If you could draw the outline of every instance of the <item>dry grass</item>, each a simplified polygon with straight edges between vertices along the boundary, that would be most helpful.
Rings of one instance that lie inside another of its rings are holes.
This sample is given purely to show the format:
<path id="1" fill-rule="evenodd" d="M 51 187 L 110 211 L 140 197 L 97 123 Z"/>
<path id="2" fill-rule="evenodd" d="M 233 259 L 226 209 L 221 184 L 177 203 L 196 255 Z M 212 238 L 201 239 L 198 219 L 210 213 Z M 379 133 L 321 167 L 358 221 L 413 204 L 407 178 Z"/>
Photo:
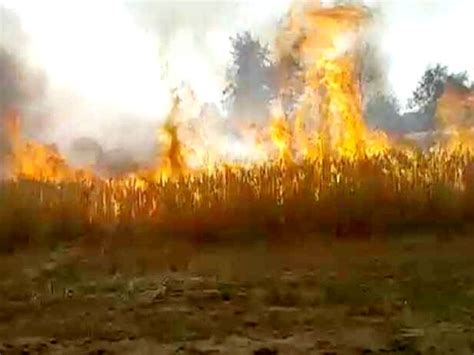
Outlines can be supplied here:
<path id="1" fill-rule="evenodd" d="M 247 169 L 236 167 L 219 168 L 210 173 L 183 176 L 176 180 L 159 183 L 150 182 L 143 184 L 131 179 L 76 183 L 53 184 L 28 181 L 4 182 L 0 184 L 0 249 L 7 251 L 29 245 L 50 247 L 66 241 L 84 240 L 93 245 L 122 244 L 159 245 L 169 238 L 188 240 L 196 243 L 224 241 L 233 242 L 281 237 L 289 231 L 294 235 L 300 233 L 325 234 L 338 237 L 358 237 L 367 238 L 413 230 L 436 230 L 443 234 L 460 233 L 471 224 L 473 215 L 474 185 L 470 171 L 473 157 L 466 153 L 432 153 L 409 155 L 398 151 L 375 158 L 349 161 L 330 158 L 298 164 L 272 163 Z"/>

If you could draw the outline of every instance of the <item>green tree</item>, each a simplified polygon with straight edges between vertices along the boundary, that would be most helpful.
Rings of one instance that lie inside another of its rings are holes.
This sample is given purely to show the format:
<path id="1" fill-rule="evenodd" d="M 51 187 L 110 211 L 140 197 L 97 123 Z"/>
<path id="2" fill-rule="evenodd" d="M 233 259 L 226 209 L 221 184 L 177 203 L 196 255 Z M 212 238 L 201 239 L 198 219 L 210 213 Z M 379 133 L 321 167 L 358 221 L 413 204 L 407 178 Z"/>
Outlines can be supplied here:
<path id="1" fill-rule="evenodd" d="M 275 93 L 274 68 L 270 58 L 270 52 L 267 46 L 261 44 L 259 40 L 253 38 L 248 31 L 231 39 L 233 48 L 232 55 L 232 65 L 228 70 L 227 77 L 230 83 L 224 92 L 224 101 L 229 108 L 230 117 L 241 120 L 253 120 L 268 117 L 268 106 Z"/>
<path id="2" fill-rule="evenodd" d="M 428 110 L 432 110 L 437 101 L 444 91 L 445 84 L 448 77 L 448 71 L 447 67 L 440 64 L 427 68 L 419 82 L 408 104 L 409 108 L 419 110 L 425 112 Z"/>
<path id="3" fill-rule="evenodd" d="M 409 108 L 416 109 L 426 112 L 427 111 L 434 110 L 437 102 L 444 92 L 447 81 L 448 82 L 460 89 L 464 90 L 474 88 L 474 82 L 471 85 L 467 72 L 454 73 L 450 73 L 447 67 L 437 63 L 435 66 L 431 66 L 427 68 L 419 82 L 417 87 L 413 93 L 413 97 L 409 100 Z"/>

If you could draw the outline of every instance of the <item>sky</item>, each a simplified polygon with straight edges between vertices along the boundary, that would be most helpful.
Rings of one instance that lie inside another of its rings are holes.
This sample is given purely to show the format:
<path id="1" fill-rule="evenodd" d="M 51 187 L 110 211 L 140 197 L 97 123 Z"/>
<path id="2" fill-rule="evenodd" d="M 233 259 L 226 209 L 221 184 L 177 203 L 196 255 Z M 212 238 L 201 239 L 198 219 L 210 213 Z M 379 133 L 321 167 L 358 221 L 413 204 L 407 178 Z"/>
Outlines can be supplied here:
<path id="1" fill-rule="evenodd" d="M 121 142 L 106 132 L 116 123 L 129 116 L 146 123 L 162 119 L 169 110 L 171 103 L 170 89 L 186 82 L 194 91 L 199 101 L 220 103 L 225 82 L 225 74 L 230 58 L 231 44 L 228 38 L 247 29 L 269 44 L 274 37 L 277 23 L 291 4 L 291 0 L 256 0 L 252 1 L 210 0 L 131 1 L 111 0 L 0 0 L 0 4 L 16 14 L 27 39 L 20 53 L 31 66 L 45 73 L 48 84 L 48 96 L 58 123 L 56 130 L 49 131 L 49 139 L 54 140 L 59 136 L 92 135 L 100 131 L 111 146 Z M 468 71 L 474 79 L 474 51 L 471 26 L 474 0 L 434 0 L 430 1 L 402 0 L 366 0 L 367 5 L 379 7 L 381 15 L 377 20 L 380 44 L 384 57 L 389 88 L 403 105 L 409 98 L 423 72 L 428 65 L 440 62 L 454 71 Z M 2 24 L 0 40 L 14 46 L 14 34 L 4 32 Z"/>
<path id="2" fill-rule="evenodd" d="M 389 82 L 398 98 L 403 102 L 410 97 L 418 81 L 426 67 L 438 63 L 446 65 L 453 72 L 467 71 L 474 80 L 474 43 L 472 39 L 473 29 L 472 24 L 474 9 L 474 1 L 468 0 L 427 0 L 423 1 L 409 0 L 388 0 L 381 2 L 384 16 L 381 32 L 381 42 L 383 51 L 386 55 L 388 76 Z"/>

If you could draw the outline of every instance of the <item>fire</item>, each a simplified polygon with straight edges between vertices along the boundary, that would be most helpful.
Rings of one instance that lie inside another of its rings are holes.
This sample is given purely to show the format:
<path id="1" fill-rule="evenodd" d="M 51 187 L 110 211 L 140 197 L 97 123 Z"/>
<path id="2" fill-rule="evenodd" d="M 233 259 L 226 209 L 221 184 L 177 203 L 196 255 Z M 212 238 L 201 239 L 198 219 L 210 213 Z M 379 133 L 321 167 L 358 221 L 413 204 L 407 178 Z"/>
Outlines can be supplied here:
<path id="1" fill-rule="evenodd" d="M 210 117 L 193 118 L 197 102 L 191 91 L 188 102 L 176 94 L 171 110 L 157 137 L 160 153 L 153 167 L 131 175 L 131 179 L 161 181 L 178 178 L 193 171 L 210 173 L 220 165 L 236 164 L 246 165 L 239 156 L 252 163 L 276 160 L 287 163 L 318 159 L 327 154 L 349 159 L 382 154 L 388 149 L 388 141 L 383 133 L 371 132 L 364 124 L 362 114 L 362 98 L 359 79 L 359 63 L 356 50 L 369 17 L 364 8 L 353 6 L 340 6 L 325 9 L 318 4 L 302 8 L 294 7 L 290 13 L 287 26 L 276 40 L 280 57 L 290 56 L 301 66 L 301 72 L 294 77 L 291 84 L 303 88 L 293 110 L 288 110 L 279 99 L 275 101 L 268 127 L 244 127 L 240 133 L 243 138 L 236 142 L 221 138 L 222 134 L 217 130 L 209 128 Z M 10 165 L 12 176 L 37 180 L 56 181 L 68 181 L 77 179 L 81 172 L 70 167 L 54 147 L 24 140 L 21 135 L 17 116 L 7 120 L 12 150 Z"/>
<path id="2" fill-rule="evenodd" d="M 474 133 L 471 128 L 474 120 L 474 92 L 469 89 L 460 87 L 448 82 L 442 95 L 437 104 L 436 116 L 439 129 L 448 134 L 448 138 L 446 148 L 451 151 L 459 149 L 466 149 L 470 151 L 474 151 Z"/>
<path id="3" fill-rule="evenodd" d="M 155 174 L 155 179 L 159 180 L 161 179 L 168 180 L 166 179 L 176 177 L 182 174 L 186 168 L 186 164 L 183 155 L 182 145 L 178 136 L 178 129 L 176 121 L 179 113 L 179 98 L 175 97 L 171 111 L 159 135 L 158 140 L 163 148 L 163 153 L 158 163 L 158 168 Z"/>
<path id="4" fill-rule="evenodd" d="M 308 116 L 297 111 L 295 121 L 295 128 L 303 145 L 304 155 L 317 151 L 314 147 L 322 147 L 325 153 L 334 153 L 345 158 L 354 158 L 360 155 L 370 155 L 379 154 L 388 148 L 388 142 L 382 133 L 369 132 L 363 121 L 362 112 L 362 99 L 358 75 L 359 65 L 355 51 L 361 28 L 368 19 L 368 16 L 361 7 L 341 6 L 332 8 L 316 7 L 303 9 L 303 14 L 294 9 L 290 16 L 288 30 L 284 32 L 278 43 L 284 57 L 286 51 L 291 50 L 291 55 L 303 64 L 303 78 L 305 86 L 301 105 L 313 108 L 309 116 L 310 120 L 318 119 L 318 130 L 312 134 L 305 132 L 306 123 L 311 127 L 311 122 L 305 122 Z M 314 142 L 318 142 L 309 150 L 308 139 L 312 135 Z"/>
<path id="5" fill-rule="evenodd" d="M 292 136 L 288 122 L 282 111 L 281 107 L 275 107 L 274 109 L 275 113 L 270 126 L 270 132 L 271 138 L 278 150 L 278 156 L 280 160 L 284 162 L 288 162 L 292 160 L 291 143 L 292 145 Z"/>
<path id="6" fill-rule="evenodd" d="M 190 171 L 212 171 L 220 163 L 229 164 L 229 151 L 236 150 L 255 163 L 264 159 L 273 159 L 285 162 L 297 162 L 306 159 L 314 160 L 326 154 L 352 159 L 382 154 L 389 146 L 387 137 L 382 132 L 372 132 L 365 126 L 362 115 L 362 96 L 360 91 L 359 72 L 360 65 L 356 52 L 363 27 L 368 21 L 368 14 L 360 7 L 341 6 L 333 8 L 323 8 L 318 5 L 301 9 L 294 8 L 289 16 L 287 29 L 276 39 L 281 58 L 290 54 L 302 67 L 302 71 L 296 78 L 304 89 L 293 111 L 289 112 L 282 104 L 283 100 L 277 99 L 274 104 L 269 126 L 257 128 L 242 127 L 240 133 L 243 138 L 237 143 L 220 140 L 206 128 L 206 120 L 200 121 L 189 130 L 184 120 L 178 120 L 177 116 L 191 110 L 182 109 L 183 102 L 176 98 L 172 109 L 160 133 L 159 140 L 162 151 L 154 176 L 155 180 L 180 176 Z M 212 144 L 217 140 L 220 144 Z"/>
<path id="7" fill-rule="evenodd" d="M 70 181 L 74 181 L 88 178 L 92 178 L 92 174 L 82 170 L 77 170 L 70 167 L 58 151 L 54 145 L 45 145 L 34 141 L 26 140 L 21 133 L 20 118 L 18 113 L 13 110 L 8 113 L 4 119 L 5 123 L 6 137 L 8 141 L 9 151 L 6 163 L 8 174 L 15 178 L 21 178 L 33 180 L 53 182 Z"/>
<path id="8" fill-rule="evenodd" d="M 276 162 L 300 166 L 309 161 L 319 166 L 323 160 L 346 160 L 352 163 L 373 157 L 391 160 L 390 150 L 398 147 L 391 146 L 384 132 L 372 131 L 365 125 L 363 118 L 360 72 L 361 64 L 357 49 L 363 39 L 364 30 L 371 18 L 365 9 L 355 6 L 338 6 L 329 8 L 314 4 L 306 7 L 292 7 L 286 27 L 281 30 L 276 42 L 277 53 L 282 64 L 288 56 L 300 69 L 286 84 L 278 98 L 274 101 L 268 126 L 247 125 L 239 127 L 238 139 L 226 137 L 223 133 L 221 123 L 205 116 L 201 117 L 196 112 L 196 101 L 191 92 L 189 103 L 177 94 L 168 117 L 158 132 L 157 139 L 160 151 L 155 162 L 150 168 L 138 171 L 126 178 L 125 182 L 144 189 L 150 183 L 192 179 L 201 174 L 216 175 L 227 168 L 252 170 L 264 166 L 271 166 Z M 72 181 L 85 178 L 92 179 L 94 175 L 71 167 L 54 147 L 27 140 L 22 136 L 17 113 L 11 113 L 6 121 L 10 152 L 6 163 L 11 177 L 53 182 Z M 448 87 L 439 102 L 438 113 L 441 128 L 454 131 L 451 147 L 459 146 L 458 141 L 474 148 L 474 136 L 461 118 L 474 109 L 474 94 Z M 285 105 L 284 94 L 287 90 L 297 94 L 294 105 Z M 415 153 L 403 151 L 405 157 Z M 280 68 L 284 73 L 287 68 Z"/>
<path id="9" fill-rule="evenodd" d="M 320 231 L 330 227 L 337 232 L 345 226 L 358 230 L 360 225 L 372 227 L 376 233 L 381 227 L 399 225 L 425 225 L 461 220 L 466 214 L 472 220 L 472 199 L 474 195 L 474 134 L 469 128 L 474 110 L 474 95 L 471 91 L 448 86 L 438 103 L 437 114 L 440 129 L 451 132 L 451 139 L 440 150 L 423 151 L 390 142 L 384 132 L 372 131 L 364 124 L 362 109 L 362 94 L 359 79 L 360 64 L 357 49 L 365 26 L 370 19 L 364 9 L 352 6 L 329 7 L 292 8 L 286 27 L 276 41 L 281 63 L 294 62 L 300 70 L 294 73 L 272 105 L 271 115 L 265 123 L 242 123 L 228 135 L 223 132 L 226 127 L 223 117 L 197 113 L 192 96 L 189 103 L 182 95 L 176 95 L 169 115 L 157 134 L 159 152 L 150 167 L 126 176 L 104 179 L 71 167 L 55 148 L 25 139 L 21 133 L 19 115 L 12 111 L 3 121 L 9 149 L 5 164 L 15 183 L 1 182 L 8 190 L 12 186 L 15 193 L 34 198 L 50 211 L 54 205 L 60 212 L 66 203 L 74 206 L 90 226 L 123 227 L 144 224 L 159 231 L 180 231 L 203 234 L 233 230 L 241 226 L 273 231 L 301 226 L 303 231 Z M 65 189 L 50 188 L 44 184 L 31 184 L 21 179 L 52 183 Z M 291 91 L 292 102 L 287 105 L 285 93 Z M 76 184 L 60 184 L 72 181 Z"/>

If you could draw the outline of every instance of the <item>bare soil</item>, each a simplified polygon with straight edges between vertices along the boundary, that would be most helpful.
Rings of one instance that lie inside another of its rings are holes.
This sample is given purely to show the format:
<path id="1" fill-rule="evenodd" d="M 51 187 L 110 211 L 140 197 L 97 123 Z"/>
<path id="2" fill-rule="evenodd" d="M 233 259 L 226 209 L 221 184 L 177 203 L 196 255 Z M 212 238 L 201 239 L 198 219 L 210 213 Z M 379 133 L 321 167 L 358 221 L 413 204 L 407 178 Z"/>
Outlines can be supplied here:
<path id="1" fill-rule="evenodd" d="M 103 245 L 99 247 L 72 245 L 49 251 L 32 250 L 0 257 L 0 354 L 300 354 L 441 354 L 450 353 L 471 355 L 474 351 L 474 239 L 463 237 L 446 238 L 427 236 L 403 236 L 374 241 L 337 241 L 308 241 L 304 238 L 283 243 L 261 242 L 243 245 L 195 245 L 170 240 L 159 247 Z"/>

